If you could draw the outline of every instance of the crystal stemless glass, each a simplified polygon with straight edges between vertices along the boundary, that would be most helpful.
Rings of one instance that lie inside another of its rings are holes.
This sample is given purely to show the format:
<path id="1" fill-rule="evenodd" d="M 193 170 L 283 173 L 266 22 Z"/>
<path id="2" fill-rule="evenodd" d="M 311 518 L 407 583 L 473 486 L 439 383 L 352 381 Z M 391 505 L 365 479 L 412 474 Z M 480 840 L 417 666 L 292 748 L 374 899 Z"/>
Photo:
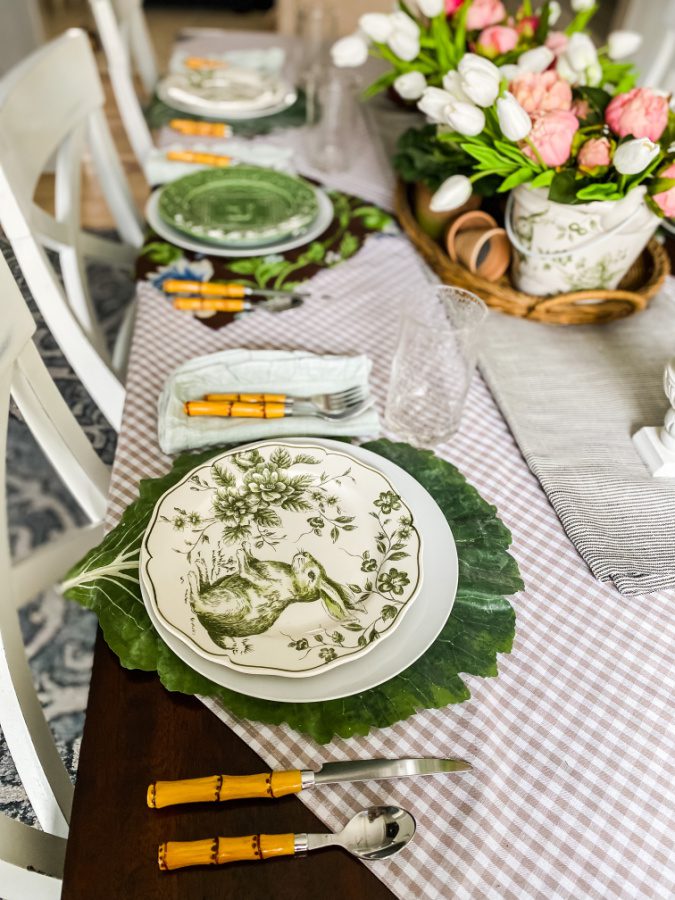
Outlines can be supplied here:
<path id="1" fill-rule="evenodd" d="M 306 157 L 310 165 L 322 172 L 331 173 L 344 171 L 351 166 L 355 131 L 357 119 L 356 82 L 352 73 L 329 66 L 314 69 L 307 87 L 307 113 L 309 129 L 306 144 Z"/>
<path id="2" fill-rule="evenodd" d="M 402 322 L 398 345 L 393 361 L 385 414 L 387 428 L 415 446 L 431 449 L 447 440 L 457 431 L 477 359 L 480 328 L 488 314 L 484 302 L 468 291 L 453 287 L 439 287 L 436 291 L 436 301 L 428 310 L 426 318 L 405 317 Z"/>

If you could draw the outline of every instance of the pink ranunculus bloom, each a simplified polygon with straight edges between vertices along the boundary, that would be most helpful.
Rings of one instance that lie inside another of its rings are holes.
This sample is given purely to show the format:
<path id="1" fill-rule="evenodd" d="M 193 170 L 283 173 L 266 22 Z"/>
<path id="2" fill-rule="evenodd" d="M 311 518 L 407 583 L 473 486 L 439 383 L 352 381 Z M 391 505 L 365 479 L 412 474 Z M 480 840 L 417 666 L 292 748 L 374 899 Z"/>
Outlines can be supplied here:
<path id="1" fill-rule="evenodd" d="M 672 218 L 675 217 L 675 186 L 665 191 L 653 195 L 653 199 L 661 209 L 666 217 Z M 666 178 L 675 178 L 675 163 L 673 163 L 667 169 L 660 173 L 659 177 Z"/>
<path id="2" fill-rule="evenodd" d="M 462 4 L 464 0 L 445 0 L 445 5 L 446 15 L 449 16 L 453 15 L 459 8 Z"/>
<path id="3" fill-rule="evenodd" d="M 557 58 L 566 48 L 569 39 L 565 33 L 560 31 L 550 31 L 545 41 L 545 46 L 553 52 Z"/>
<path id="4" fill-rule="evenodd" d="M 590 106 L 587 100 L 583 99 L 575 99 L 572 105 L 571 110 L 577 118 L 583 121 L 588 117 L 590 110 Z"/>
<path id="5" fill-rule="evenodd" d="M 658 141 L 666 128 L 668 117 L 668 98 L 659 94 L 648 88 L 634 88 L 626 93 L 618 95 L 611 100 L 605 111 L 605 120 L 615 134 L 621 137 L 631 135 L 635 138 L 647 138 L 654 142 Z"/>
<path id="6" fill-rule="evenodd" d="M 572 91 L 570 85 L 560 77 L 555 71 L 551 70 L 539 73 L 522 73 L 511 82 L 510 89 L 520 104 L 530 115 L 555 110 L 570 110 L 572 106 Z"/>
<path id="7" fill-rule="evenodd" d="M 515 29 L 505 26 L 497 25 L 495 26 L 489 26 L 480 33 L 476 46 L 479 52 L 488 57 L 492 57 L 508 52 L 516 47 L 519 37 L 518 33 Z"/>
<path id="8" fill-rule="evenodd" d="M 539 24 L 539 17 L 533 15 L 531 16 L 526 16 L 520 20 L 516 26 L 519 35 L 531 38 L 534 36 Z"/>
<path id="9" fill-rule="evenodd" d="M 491 25 L 497 24 L 503 21 L 506 17 L 506 10 L 501 0 L 474 0 L 468 11 L 466 23 L 467 30 L 481 30 Z"/>
<path id="10" fill-rule="evenodd" d="M 577 161 L 580 168 L 587 170 L 593 170 L 599 167 L 605 167 L 609 166 L 611 159 L 611 145 L 608 137 L 592 138 L 585 142 L 580 149 L 577 157 Z"/>
<path id="11" fill-rule="evenodd" d="M 533 143 L 545 165 L 552 167 L 563 165 L 570 157 L 573 137 L 579 127 L 579 123 L 576 117 L 570 111 L 562 110 L 555 110 L 538 114 L 533 117 L 533 126 L 528 139 Z M 535 153 L 526 142 L 522 147 L 523 153 L 533 160 L 537 160 Z"/>

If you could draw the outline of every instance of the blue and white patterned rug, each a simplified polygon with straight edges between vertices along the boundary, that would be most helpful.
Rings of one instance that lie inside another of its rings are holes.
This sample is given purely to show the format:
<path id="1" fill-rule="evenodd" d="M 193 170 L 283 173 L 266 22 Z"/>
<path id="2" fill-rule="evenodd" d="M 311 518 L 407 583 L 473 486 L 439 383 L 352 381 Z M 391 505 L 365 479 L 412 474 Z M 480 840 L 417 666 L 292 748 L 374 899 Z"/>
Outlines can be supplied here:
<path id="1" fill-rule="evenodd" d="M 75 778 L 90 676 L 96 620 L 93 614 L 49 591 L 26 605 L 20 610 L 20 621 L 34 677 L 46 715 L 71 776 Z M 18 559 L 59 533 L 86 520 L 15 411 L 10 417 L 8 433 L 7 486 L 10 546 L 14 558 Z M 63 357 L 35 306 L 7 242 L 0 241 L 0 247 L 21 287 L 38 324 L 35 342 L 61 392 L 102 459 L 110 465 L 114 455 L 116 436 Z M 109 338 L 115 335 L 125 307 L 133 295 L 133 282 L 128 274 L 100 265 L 91 265 L 88 271 L 94 301 Z M 0 730 L 0 810 L 29 824 L 35 824 L 35 817 L 23 789 Z"/>

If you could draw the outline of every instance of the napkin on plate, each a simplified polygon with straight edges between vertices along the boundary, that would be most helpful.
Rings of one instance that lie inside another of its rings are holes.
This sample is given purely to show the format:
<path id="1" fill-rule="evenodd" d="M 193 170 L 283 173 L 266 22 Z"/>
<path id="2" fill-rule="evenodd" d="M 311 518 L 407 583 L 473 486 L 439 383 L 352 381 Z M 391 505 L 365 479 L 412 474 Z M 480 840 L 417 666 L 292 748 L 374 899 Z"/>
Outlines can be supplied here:
<path id="1" fill-rule="evenodd" d="M 191 399 L 198 399 L 208 392 L 281 392 L 298 396 L 304 396 L 337 391 L 360 385 L 367 389 L 372 363 L 366 356 L 321 356 L 302 351 L 242 350 L 224 351 L 193 359 L 179 367 L 170 375 L 159 398 L 158 411 L 158 432 L 160 448 L 167 454 L 229 443 L 252 441 L 278 436 L 304 435 L 339 436 L 376 436 L 379 432 L 379 417 L 373 406 L 351 420 L 330 421 L 315 417 L 294 417 L 270 420 L 235 419 L 185 416 L 182 403 Z"/>
<path id="2" fill-rule="evenodd" d="M 185 71 L 184 60 L 189 57 L 199 56 L 224 62 L 233 68 L 253 69 L 269 75 L 277 75 L 281 73 L 285 60 L 285 50 L 281 47 L 272 47 L 265 49 L 252 49 L 211 53 L 206 50 L 200 53 L 187 51 L 179 47 L 172 54 L 169 65 L 169 70 L 173 73 Z"/>
<path id="3" fill-rule="evenodd" d="M 175 143 L 162 148 L 153 148 L 145 162 L 146 177 L 152 186 L 158 186 L 202 169 L 209 168 L 207 165 L 170 160 L 165 157 L 169 150 L 188 150 L 230 156 L 236 162 L 260 166 L 285 171 L 292 170 L 291 159 L 293 155 L 293 149 L 289 147 L 264 143 L 257 144 L 244 140 L 234 138 L 222 143 Z"/>

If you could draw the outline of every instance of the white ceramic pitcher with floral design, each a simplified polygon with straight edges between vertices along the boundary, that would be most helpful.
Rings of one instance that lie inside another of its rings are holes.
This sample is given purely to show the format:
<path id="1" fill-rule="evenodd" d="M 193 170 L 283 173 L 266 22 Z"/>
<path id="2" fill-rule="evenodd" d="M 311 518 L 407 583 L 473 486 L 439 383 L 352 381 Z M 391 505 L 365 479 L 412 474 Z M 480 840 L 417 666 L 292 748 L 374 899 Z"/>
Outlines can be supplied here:
<path id="1" fill-rule="evenodd" d="M 534 189 L 522 184 L 510 194 L 507 204 L 506 229 L 514 249 L 511 277 L 515 286 L 526 293 L 541 296 L 591 289 L 614 289 L 642 251 L 661 221 L 644 202 L 645 188 L 637 187 L 624 198 L 617 201 L 595 201 L 584 204 L 563 204 L 548 200 L 546 189 Z"/>

